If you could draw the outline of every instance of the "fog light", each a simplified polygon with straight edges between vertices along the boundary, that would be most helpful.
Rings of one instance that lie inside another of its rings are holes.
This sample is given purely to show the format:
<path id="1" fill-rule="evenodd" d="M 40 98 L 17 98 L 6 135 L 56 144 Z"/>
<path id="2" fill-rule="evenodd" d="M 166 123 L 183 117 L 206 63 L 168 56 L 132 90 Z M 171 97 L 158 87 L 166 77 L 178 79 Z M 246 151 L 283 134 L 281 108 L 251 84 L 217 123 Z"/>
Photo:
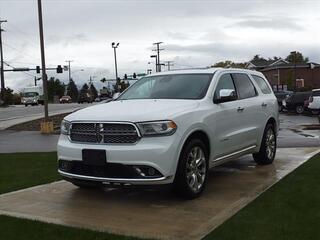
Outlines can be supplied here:
<path id="1" fill-rule="evenodd" d="M 134 168 L 137 173 L 144 177 L 146 176 L 139 167 L 135 166 Z"/>

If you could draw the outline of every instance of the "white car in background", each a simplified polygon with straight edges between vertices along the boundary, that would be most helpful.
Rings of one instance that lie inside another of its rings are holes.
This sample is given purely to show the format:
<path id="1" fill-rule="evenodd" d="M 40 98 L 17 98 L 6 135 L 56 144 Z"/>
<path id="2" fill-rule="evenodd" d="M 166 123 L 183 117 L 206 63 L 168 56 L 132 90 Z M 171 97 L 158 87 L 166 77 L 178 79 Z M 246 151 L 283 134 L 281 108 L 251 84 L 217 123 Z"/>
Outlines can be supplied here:
<path id="1" fill-rule="evenodd" d="M 308 109 L 314 114 L 319 114 L 320 112 L 320 89 L 316 89 L 312 90 L 312 92 L 310 98 L 309 96 L 309 100 Z"/>
<path id="2" fill-rule="evenodd" d="M 194 198 L 199 196 L 205 188 L 208 177 L 208 169 L 246 154 L 253 154 L 254 160 L 259 164 L 272 164 L 276 153 L 276 142 L 279 123 L 278 116 L 278 104 L 269 84 L 263 75 L 259 72 L 241 69 L 232 69 L 210 68 L 212 69 L 173 71 L 154 74 L 140 79 L 123 93 L 115 101 L 82 109 L 67 116 L 62 122 L 58 148 L 59 173 L 68 181 L 80 187 L 134 185 L 146 185 L 173 184 L 175 190 L 186 198 Z"/>

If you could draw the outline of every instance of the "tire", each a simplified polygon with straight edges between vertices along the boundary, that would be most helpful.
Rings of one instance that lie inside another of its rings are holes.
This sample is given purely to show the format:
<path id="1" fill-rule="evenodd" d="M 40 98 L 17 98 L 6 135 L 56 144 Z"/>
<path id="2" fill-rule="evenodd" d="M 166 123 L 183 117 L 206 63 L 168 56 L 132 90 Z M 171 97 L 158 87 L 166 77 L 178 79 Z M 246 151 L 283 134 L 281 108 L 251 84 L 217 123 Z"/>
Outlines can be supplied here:
<path id="1" fill-rule="evenodd" d="M 27 105 L 29 104 L 25 104 L 25 107 L 29 106 Z"/>
<path id="2" fill-rule="evenodd" d="M 260 148 L 259 152 L 253 154 L 253 157 L 256 163 L 260 165 L 264 165 L 271 164 L 274 160 L 276 153 L 277 144 L 277 140 L 274 128 L 275 127 L 271 124 L 267 124 L 266 128 L 265 128 Z"/>
<path id="3" fill-rule="evenodd" d="M 297 114 L 302 114 L 304 111 L 304 107 L 301 105 L 297 105 L 299 106 L 296 106 L 295 110 Z"/>
<path id="4" fill-rule="evenodd" d="M 209 157 L 208 150 L 204 143 L 199 139 L 192 139 L 186 143 L 180 155 L 179 161 L 175 177 L 174 184 L 174 191 L 184 198 L 189 199 L 193 199 L 199 197 L 205 188 L 207 180 L 208 174 L 208 167 L 209 163 L 208 159 Z M 197 166 L 196 163 L 197 159 L 199 160 Z"/>
<path id="5" fill-rule="evenodd" d="M 320 110 L 314 109 L 315 110 L 311 110 L 311 113 L 314 115 L 319 115 L 320 111 Z"/>
<path id="6" fill-rule="evenodd" d="M 283 106 L 281 105 L 280 104 L 278 110 L 279 108 L 279 112 L 283 112 Z"/>

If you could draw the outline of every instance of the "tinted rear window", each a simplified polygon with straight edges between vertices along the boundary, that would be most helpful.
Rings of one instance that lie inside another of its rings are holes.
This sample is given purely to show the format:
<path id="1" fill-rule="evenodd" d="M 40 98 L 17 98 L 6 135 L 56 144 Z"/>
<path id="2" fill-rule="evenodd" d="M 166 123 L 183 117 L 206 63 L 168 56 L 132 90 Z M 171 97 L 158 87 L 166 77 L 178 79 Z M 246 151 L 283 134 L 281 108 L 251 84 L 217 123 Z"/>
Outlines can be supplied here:
<path id="1" fill-rule="evenodd" d="M 238 93 L 239 99 L 251 98 L 252 97 L 256 96 L 257 94 L 254 86 L 247 74 L 241 73 L 235 73 L 237 74 L 232 74 L 236 87 L 236 89 Z"/>
<path id="2" fill-rule="evenodd" d="M 272 92 L 270 88 L 266 82 L 266 80 L 259 76 L 253 75 L 252 76 L 261 90 L 262 92 L 262 93 L 266 94 L 270 94 Z"/>

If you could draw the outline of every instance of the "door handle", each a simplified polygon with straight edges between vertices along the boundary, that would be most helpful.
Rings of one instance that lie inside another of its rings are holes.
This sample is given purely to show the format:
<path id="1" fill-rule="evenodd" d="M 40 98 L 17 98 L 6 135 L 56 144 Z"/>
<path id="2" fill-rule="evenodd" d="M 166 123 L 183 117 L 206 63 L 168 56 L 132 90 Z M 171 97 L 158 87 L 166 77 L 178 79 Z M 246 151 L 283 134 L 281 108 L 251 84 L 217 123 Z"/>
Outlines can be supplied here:
<path id="1" fill-rule="evenodd" d="M 262 103 L 261 106 L 263 107 L 267 107 L 267 103 Z"/>
<path id="2" fill-rule="evenodd" d="M 242 112 L 244 109 L 243 107 L 238 107 L 237 110 L 238 112 Z"/>

